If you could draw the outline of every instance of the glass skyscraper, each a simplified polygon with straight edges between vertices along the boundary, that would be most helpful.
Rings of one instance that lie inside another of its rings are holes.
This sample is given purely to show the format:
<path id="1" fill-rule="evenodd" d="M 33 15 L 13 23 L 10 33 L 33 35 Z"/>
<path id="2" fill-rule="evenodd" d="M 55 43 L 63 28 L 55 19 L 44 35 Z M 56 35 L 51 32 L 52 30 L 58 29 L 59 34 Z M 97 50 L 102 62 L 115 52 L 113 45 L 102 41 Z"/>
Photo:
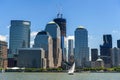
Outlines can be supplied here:
<path id="1" fill-rule="evenodd" d="M 117 40 L 117 48 L 120 48 L 120 40 Z"/>
<path id="2" fill-rule="evenodd" d="M 20 48 L 29 48 L 30 46 L 30 30 L 31 22 L 30 21 L 18 20 L 11 20 L 10 33 L 9 47 L 10 51 L 9 53 L 12 54 L 17 54 L 17 49 Z"/>
<path id="3" fill-rule="evenodd" d="M 111 55 L 112 41 L 112 35 L 108 34 L 104 35 L 103 36 L 103 45 L 100 45 L 100 55 L 104 62 L 105 67 L 111 67 L 111 63 L 112 65 L 111 60 Z"/>
<path id="4" fill-rule="evenodd" d="M 43 48 L 44 51 L 45 49 L 45 57 L 47 60 L 47 68 L 53 68 L 54 67 L 53 60 L 53 42 L 52 38 L 49 34 L 49 33 L 45 31 L 41 31 L 40 33 L 39 31 L 34 40 L 34 44 L 33 47 L 36 48 Z"/>
<path id="5" fill-rule="evenodd" d="M 90 61 L 89 60 L 89 54 L 88 41 L 88 32 L 85 28 L 81 27 L 80 27 L 76 29 L 75 32 L 75 57 L 76 67 L 86 67 L 86 62 Z"/>
<path id="6" fill-rule="evenodd" d="M 72 62 L 73 60 L 74 52 L 73 43 L 73 39 L 69 39 L 68 42 L 68 62 Z"/>
<path id="7" fill-rule="evenodd" d="M 56 17 L 53 21 L 59 25 L 61 34 L 61 42 L 62 56 L 62 60 L 65 61 L 66 61 L 67 55 L 66 57 L 67 52 L 66 48 L 67 48 L 66 42 L 67 44 L 66 39 L 66 19 L 65 19 L 62 17 L 63 15 L 59 13 L 57 15 L 57 19 Z"/>
<path id="8" fill-rule="evenodd" d="M 53 42 L 53 51 L 54 65 L 56 67 L 60 67 L 61 65 L 61 59 L 62 61 L 61 57 L 62 59 L 61 46 L 61 38 L 60 27 L 58 26 L 59 25 L 54 22 L 49 22 L 46 26 L 45 31 L 46 31 L 51 35 Z"/>

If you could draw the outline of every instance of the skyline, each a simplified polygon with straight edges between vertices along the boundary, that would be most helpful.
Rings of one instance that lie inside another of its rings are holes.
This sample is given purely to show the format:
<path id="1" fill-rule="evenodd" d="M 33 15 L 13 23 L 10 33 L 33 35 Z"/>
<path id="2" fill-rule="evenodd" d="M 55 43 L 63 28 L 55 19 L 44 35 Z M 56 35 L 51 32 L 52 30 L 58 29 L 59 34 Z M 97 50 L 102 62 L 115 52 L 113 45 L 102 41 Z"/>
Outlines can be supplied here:
<path id="1" fill-rule="evenodd" d="M 41 0 L 43 1 L 36 0 L 32 1 L 24 0 L 19 1 L 15 0 L 6 0 L 8 1 L 1 0 L 0 3 L 0 9 L 1 13 L 0 18 L 0 39 L 4 38 L 4 41 L 7 35 L 7 38 L 6 40 L 9 44 L 9 31 L 10 21 L 13 20 L 26 20 L 31 21 L 31 44 L 34 39 L 35 36 L 37 31 L 38 32 L 44 30 L 47 23 L 51 21 L 55 18 L 56 18 L 59 11 L 63 14 L 63 19 L 64 17 L 67 21 L 67 36 L 73 36 L 76 28 L 81 25 L 85 27 L 88 31 L 89 37 L 89 47 L 92 48 L 99 48 L 99 44 L 103 44 L 103 34 L 112 34 L 113 42 L 113 46 L 116 46 L 117 44 L 117 40 L 120 39 L 120 32 L 119 34 L 120 28 L 120 22 L 119 24 L 120 18 L 120 1 L 118 0 L 102 0 L 98 1 L 94 0 L 89 1 L 87 0 L 81 1 L 83 0 L 76 0 L 72 1 L 66 0 L 51 0 L 47 1 Z M 59 9 L 61 8 L 62 10 Z"/>

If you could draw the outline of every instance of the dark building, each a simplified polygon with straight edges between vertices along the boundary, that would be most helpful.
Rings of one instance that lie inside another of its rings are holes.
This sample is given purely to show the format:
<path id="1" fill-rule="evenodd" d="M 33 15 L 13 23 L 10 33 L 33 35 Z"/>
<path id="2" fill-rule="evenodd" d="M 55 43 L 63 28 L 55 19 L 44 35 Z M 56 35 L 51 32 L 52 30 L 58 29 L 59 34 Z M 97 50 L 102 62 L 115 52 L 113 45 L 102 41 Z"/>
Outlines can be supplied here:
<path id="1" fill-rule="evenodd" d="M 57 14 L 57 19 L 56 17 L 53 21 L 57 23 L 59 25 L 61 32 L 61 36 L 66 36 L 66 19 L 62 18 L 62 14 Z"/>
<path id="2" fill-rule="evenodd" d="M 98 49 L 91 49 L 91 61 L 96 61 L 98 58 Z"/>
<path id="3" fill-rule="evenodd" d="M 110 35 L 103 35 L 103 45 L 100 45 L 100 55 L 103 60 L 105 64 L 104 63 L 105 67 L 111 67 L 111 55 L 112 41 L 112 36 Z"/>
<path id="4" fill-rule="evenodd" d="M 0 67 L 3 68 L 7 68 L 7 42 L 3 41 L 0 41 Z"/>
<path id="5" fill-rule="evenodd" d="M 62 56 L 62 61 L 66 61 L 66 18 L 65 20 L 62 16 L 62 14 L 58 13 L 57 15 L 57 19 L 56 17 L 53 21 L 59 25 L 61 34 L 61 42 Z"/>
<path id="6" fill-rule="evenodd" d="M 117 40 L 117 48 L 120 48 L 120 40 Z"/>

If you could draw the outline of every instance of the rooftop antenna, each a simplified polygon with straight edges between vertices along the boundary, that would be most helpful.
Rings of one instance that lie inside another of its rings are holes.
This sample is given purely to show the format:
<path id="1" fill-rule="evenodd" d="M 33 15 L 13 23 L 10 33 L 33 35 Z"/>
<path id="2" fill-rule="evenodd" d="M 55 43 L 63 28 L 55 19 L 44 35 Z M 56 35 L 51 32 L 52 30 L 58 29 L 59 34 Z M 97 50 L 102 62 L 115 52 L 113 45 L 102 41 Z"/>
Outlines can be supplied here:
<path id="1" fill-rule="evenodd" d="M 61 5 L 59 5 L 58 14 L 57 13 L 57 18 L 62 18 L 63 14 L 60 12 L 62 12 L 62 8 Z"/>

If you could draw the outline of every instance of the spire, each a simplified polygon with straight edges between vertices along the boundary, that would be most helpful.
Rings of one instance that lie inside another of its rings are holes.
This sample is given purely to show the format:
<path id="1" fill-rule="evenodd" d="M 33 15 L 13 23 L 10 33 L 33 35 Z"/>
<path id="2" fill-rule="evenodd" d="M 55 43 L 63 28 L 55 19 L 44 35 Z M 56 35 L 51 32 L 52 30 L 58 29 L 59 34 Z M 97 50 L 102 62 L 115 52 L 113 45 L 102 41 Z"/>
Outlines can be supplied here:
<path id="1" fill-rule="evenodd" d="M 64 15 L 60 12 L 62 12 L 62 8 L 63 7 L 59 6 L 57 17 L 58 18 L 62 18 L 63 16 Z"/>

